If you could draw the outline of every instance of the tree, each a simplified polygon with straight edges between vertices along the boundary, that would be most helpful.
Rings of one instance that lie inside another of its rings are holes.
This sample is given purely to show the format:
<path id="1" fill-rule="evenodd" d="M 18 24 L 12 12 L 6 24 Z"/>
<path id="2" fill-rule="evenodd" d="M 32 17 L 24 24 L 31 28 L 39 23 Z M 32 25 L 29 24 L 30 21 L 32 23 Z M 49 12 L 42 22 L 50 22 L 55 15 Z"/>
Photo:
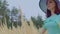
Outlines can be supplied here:
<path id="1" fill-rule="evenodd" d="M 35 26 L 38 28 L 42 27 L 43 23 L 42 17 L 38 15 L 37 18 L 33 17 L 31 17 L 32 20 Z"/>
<path id="2" fill-rule="evenodd" d="M 7 17 L 6 19 L 7 13 L 7 8 L 8 4 L 7 4 L 6 0 L 0 0 L 0 16 L 2 16 L 2 25 L 4 23 L 5 24 L 7 20 L 6 21 Z"/>
<path id="3" fill-rule="evenodd" d="M 13 7 L 12 11 L 11 9 L 11 24 L 16 27 L 17 27 L 17 19 L 18 9 L 16 7 Z M 15 21 L 14 22 L 14 20 L 15 20 Z"/>
<path id="4" fill-rule="evenodd" d="M 43 22 L 42 17 L 38 15 L 37 17 L 37 21 L 38 25 L 37 23 L 38 26 L 36 27 L 42 27 L 44 23 Z"/>

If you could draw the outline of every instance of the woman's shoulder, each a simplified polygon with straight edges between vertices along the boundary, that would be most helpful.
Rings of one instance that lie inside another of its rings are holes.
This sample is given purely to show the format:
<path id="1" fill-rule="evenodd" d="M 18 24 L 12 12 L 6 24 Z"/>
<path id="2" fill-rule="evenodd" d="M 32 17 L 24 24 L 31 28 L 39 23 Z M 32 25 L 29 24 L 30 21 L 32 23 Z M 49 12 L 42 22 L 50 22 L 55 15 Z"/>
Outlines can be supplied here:
<path id="1" fill-rule="evenodd" d="M 44 23 L 49 23 L 47 22 L 54 21 L 57 17 L 59 15 L 54 14 L 56 15 L 53 15 L 45 20 Z"/>
<path id="2" fill-rule="evenodd" d="M 54 15 L 48 18 L 43 22 L 45 23 L 53 22 L 57 21 L 55 22 L 60 22 L 60 14 L 58 15 Z"/>
<path id="3" fill-rule="evenodd" d="M 58 15 L 57 16 L 55 20 L 55 21 L 59 21 L 60 23 L 60 14 Z"/>

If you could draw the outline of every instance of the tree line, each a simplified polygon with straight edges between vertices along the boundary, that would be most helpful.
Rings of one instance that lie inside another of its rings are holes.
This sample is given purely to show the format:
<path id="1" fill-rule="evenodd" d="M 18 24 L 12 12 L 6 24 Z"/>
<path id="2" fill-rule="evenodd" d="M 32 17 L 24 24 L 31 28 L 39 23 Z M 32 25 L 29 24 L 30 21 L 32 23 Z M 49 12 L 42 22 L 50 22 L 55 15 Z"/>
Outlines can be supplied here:
<path id="1" fill-rule="evenodd" d="M 7 1 L 5 0 L 0 0 L 0 26 L 2 26 L 6 25 L 8 29 L 12 29 L 13 27 L 13 25 L 16 29 L 19 25 L 21 28 L 22 23 L 21 22 L 21 17 L 19 13 L 20 10 L 15 7 L 13 7 L 11 11 L 8 7 L 9 5 Z M 38 15 L 37 18 L 36 18 L 32 16 L 31 17 L 32 20 L 34 24 L 37 28 L 42 27 L 43 23 L 42 17 Z M 29 25 L 29 21 L 27 20 L 28 25 Z M 19 15 L 18 16 L 18 14 L 19 14 Z"/>

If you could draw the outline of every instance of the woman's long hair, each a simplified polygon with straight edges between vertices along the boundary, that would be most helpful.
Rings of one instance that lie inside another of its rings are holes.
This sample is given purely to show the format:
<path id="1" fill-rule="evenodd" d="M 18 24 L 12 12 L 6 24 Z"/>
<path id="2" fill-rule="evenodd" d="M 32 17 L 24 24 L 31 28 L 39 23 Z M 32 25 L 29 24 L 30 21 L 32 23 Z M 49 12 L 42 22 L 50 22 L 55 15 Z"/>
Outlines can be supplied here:
<path id="1" fill-rule="evenodd" d="M 59 9 L 56 1 L 54 0 L 53 0 L 56 4 L 55 10 L 54 13 L 58 15 L 59 13 L 60 15 L 60 9 Z M 51 16 L 51 11 L 49 11 L 48 8 L 46 14 L 47 18 Z"/>

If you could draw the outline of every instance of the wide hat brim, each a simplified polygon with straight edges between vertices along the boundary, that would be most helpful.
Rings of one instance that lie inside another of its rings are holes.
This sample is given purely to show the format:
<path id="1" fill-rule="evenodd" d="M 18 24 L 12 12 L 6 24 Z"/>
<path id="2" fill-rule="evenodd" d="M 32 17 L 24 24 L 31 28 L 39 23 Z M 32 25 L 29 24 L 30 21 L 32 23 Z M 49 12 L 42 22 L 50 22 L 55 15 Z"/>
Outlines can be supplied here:
<path id="1" fill-rule="evenodd" d="M 46 0 L 40 0 L 39 2 L 39 6 L 41 10 L 45 13 L 46 13 L 46 8 L 47 10 L 46 4 Z"/>
<path id="2" fill-rule="evenodd" d="M 47 8 L 46 3 L 47 0 L 40 0 L 39 2 L 39 6 L 41 10 L 45 13 L 46 13 Z M 54 0 L 57 2 L 58 6 L 59 10 L 60 8 L 60 1 L 58 0 Z"/>

